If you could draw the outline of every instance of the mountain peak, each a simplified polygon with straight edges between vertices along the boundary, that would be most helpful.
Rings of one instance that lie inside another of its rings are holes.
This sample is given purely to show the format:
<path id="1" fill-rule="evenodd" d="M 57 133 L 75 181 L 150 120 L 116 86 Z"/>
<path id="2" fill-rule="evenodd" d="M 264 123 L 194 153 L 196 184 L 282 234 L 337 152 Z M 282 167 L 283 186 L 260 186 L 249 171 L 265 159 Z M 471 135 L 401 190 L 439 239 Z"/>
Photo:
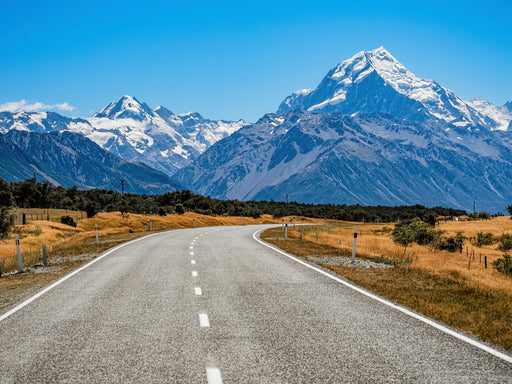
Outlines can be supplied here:
<path id="1" fill-rule="evenodd" d="M 141 121 L 146 119 L 150 116 L 154 116 L 153 112 L 145 103 L 141 103 L 134 97 L 127 95 L 125 95 L 116 101 L 109 104 L 92 117 L 105 117 L 111 119 L 126 118 L 130 118 Z"/>
<path id="2" fill-rule="evenodd" d="M 362 51 L 335 66 L 322 80 L 316 89 L 296 92 L 286 98 L 281 104 L 277 112 L 282 114 L 294 109 L 303 109 L 311 111 L 332 112 L 340 112 L 345 114 L 377 112 L 391 114 L 396 118 L 419 122 L 431 119 L 440 120 L 462 127 L 473 125 L 494 129 L 500 124 L 495 120 L 466 103 L 452 91 L 443 87 L 434 81 L 417 77 L 404 66 L 383 47 L 370 51 Z"/>
<path id="3" fill-rule="evenodd" d="M 172 116 L 174 116 L 174 113 L 168 109 L 160 105 L 161 106 L 156 107 L 153 111 L 155 113 L 159 116 L 166 121 Z"/>

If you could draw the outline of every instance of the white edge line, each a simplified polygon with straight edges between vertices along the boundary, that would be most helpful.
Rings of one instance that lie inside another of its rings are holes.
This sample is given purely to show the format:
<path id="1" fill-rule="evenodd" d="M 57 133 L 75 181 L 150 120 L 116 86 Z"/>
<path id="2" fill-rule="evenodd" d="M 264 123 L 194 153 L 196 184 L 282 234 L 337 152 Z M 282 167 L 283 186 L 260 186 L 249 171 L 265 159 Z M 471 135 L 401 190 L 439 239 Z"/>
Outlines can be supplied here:
<path id="1" fill-rule="evenodd" d="M 206 368 L 207 374 L 207 378 L 208 384 L 221 384 L 223 383 L 220 371 L 218 368 Z"/>
<path id="2" fill-rule="evenodd" d="M 330 278 L 360 293 L 385 305 L 423 322 L 435 328 L 460 340 L 472 345 L 505 361 L 512 363 L 512 356 L 508 355 L 470 338 L 438 323 L 426 317 L 400 306 L 347 282 L 301 260 L 296 257 L 285 252 L 278 248 L 263 241 L 255 236 L 266 228 L 263 228 L 253 233 L 253 238 L 261 244 L 293 260 Z"/>
<path id="3" fill-rule="evenodd" d="M 46 293 L 64 282 L 73 276 L 97 262 L 112 253 L 123 247 L 141 240 L 146 239 L 153 236 L 171 232 L 176 232 L 176 230 L 170 231 L 155 233 L 126 242 L 119 245 L 107 251 L 89 262 L 81 267 L 71 272 L 60 279 L 56 281 L 42 290 L 16 306 L 7 312 L 0 316 L 0 322 L 17 312 Z"/>

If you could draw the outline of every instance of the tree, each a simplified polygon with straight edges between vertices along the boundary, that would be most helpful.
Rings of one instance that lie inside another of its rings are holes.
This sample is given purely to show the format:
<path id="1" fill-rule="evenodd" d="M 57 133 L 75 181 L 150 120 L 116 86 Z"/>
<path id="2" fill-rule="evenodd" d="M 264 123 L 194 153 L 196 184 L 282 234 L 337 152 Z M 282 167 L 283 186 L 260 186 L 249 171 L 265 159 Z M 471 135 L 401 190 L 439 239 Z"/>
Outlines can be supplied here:
<path id="1" fill-rule="evenodd" d="M 512 204 L 508 206 L 507 206 L 506 210 L 508 211 L 511 216 L 512 216 Z"/>
<path id="2" fill-rule="evenodd" d="M 0 178 L 0 207 L 11 207 L 13 204 L 13 197 L 10 188 L 9 183 L 2 178 Z"/>
<path id="3" fill-rule="evenodd" d="M 403 225 L 396 225 L 392 233 L 392 237 L 393 241 L 399 244 L 404 247 L 404 253 L 403 257 L 405 257 L 407 247 L 415 240 L 415 234 L 410 225 L 406 225 L 402 224 Z"/>
<path id="4" fill-rule="evenodd" d="M 0 211 L 0 238 L 4 238 L 7 234 L 10 228 L 10 222 L 8 212 L 9 211 L 5 208 L 1 208 Z"/>
<path id="5" fill-rule="evenodd" d="M 180 215 L 185 213 L 185 210 L 183 205 L 181 204 L 176 204 L 175 208 L 175 212 Z"/>

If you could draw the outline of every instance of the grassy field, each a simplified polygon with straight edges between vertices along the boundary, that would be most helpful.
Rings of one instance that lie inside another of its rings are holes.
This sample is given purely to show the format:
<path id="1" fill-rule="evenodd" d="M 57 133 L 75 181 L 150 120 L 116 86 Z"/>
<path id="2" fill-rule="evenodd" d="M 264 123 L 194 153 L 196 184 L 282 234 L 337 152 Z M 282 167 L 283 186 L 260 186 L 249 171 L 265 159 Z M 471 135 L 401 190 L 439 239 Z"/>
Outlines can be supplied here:
<path id="1" fill-rule="evenodd" d="M 512 351 L 512 277 L 497 272 L 492 266 L 491 262 L 503 254 L 496 245 L 477 247 L 472 245 L 466 240 L 463 252 L 452 253 L 445 251 L 433 251 L 425 246 L 414 245 L 407 249 L 405 258 L 409 262 L 399 263 L 395 268 L 373 269 L 354 267 L 322 265 L 368 289 L 449 325 Z M 268 241 L 299 257 L 318 256 L 350 256 L 352 251 L 354 224 L 342 224 L 289 229 L 289 240 L 285 241 L 281 229 L 267 230 L 262 237 Z M 402 260 L 404 248 L 392 242 L 390 230 L 393 224 L 363 225 L 358 224 L 357 258 L 389 262 Z M 496 235 L 512 232 L 512 220 L 508 217 L 501 217 L 485 221 L 463 221 L 442 223 L 437 228 L 445 231 L 449 235 L 460 231 L 467 237 L 474 236 L 479 232 L 490 232 Z M 488 269 L 484 265 L 484 256 L 488 257 Z"/>

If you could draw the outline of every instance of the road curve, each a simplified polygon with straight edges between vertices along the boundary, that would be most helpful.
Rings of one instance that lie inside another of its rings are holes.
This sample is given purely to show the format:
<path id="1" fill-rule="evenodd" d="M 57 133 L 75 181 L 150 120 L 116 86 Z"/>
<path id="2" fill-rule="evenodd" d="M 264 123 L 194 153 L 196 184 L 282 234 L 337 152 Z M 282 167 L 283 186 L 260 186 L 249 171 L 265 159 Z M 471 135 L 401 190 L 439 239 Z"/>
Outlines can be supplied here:
<path id="1" fill-rule="evenodd" d="M 451 383 L 512 383 L 512 364 L 500 358 L 356 291 L 255 241 L 252 236 L 261 226 L 200 228 L 159 233 L 119 247 L 17 310 L 0 315 L 0 383 L 140 383 Z"/>

